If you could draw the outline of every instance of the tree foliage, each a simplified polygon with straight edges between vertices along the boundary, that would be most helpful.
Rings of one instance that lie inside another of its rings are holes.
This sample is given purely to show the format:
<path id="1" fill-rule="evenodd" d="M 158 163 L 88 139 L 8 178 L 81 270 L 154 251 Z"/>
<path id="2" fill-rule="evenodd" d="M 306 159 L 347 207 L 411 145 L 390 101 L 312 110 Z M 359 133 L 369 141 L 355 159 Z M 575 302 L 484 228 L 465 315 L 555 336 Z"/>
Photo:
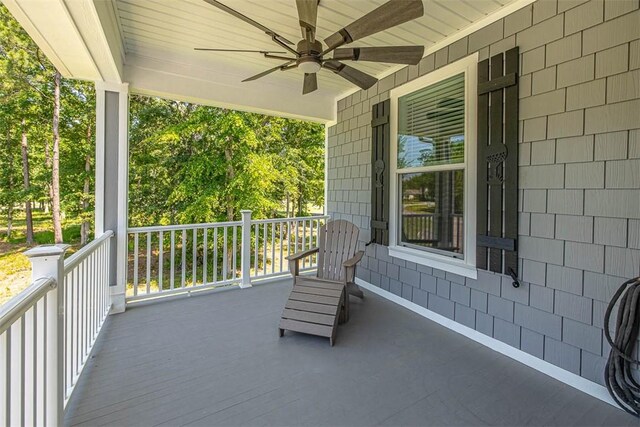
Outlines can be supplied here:
<path id="1" fill-rule="evenodd" d="M 0 210 L 6 214 L 8 224 L 14 209 L 24 207 L 28 202 L 44 206 L 48 210 L 51 203 L 52 173 L 52 161 L 54 94 L 56 70 L 4 6 L 0 6 Z M 62 79 L 60 85 L 60 190 L 62 215 L 81 221 L 90 221 L 92 217 L 89 213 L 91 206 L 82 203 L 88 196 L 83 191 L 84 178 L 88 176 L 93 180 L 93 171 L 85 171 L 85 156 L 94 153 L 93 129 L 95 120 L 95 100 L 93 85 L 86 82 Z M 21 162 L 21 142 L 28 141 L 26 155 L 28 162 Z M 24 167 L 28 164 L 29 187 L 23 186 Z"/>
<path id="2" fill-rule="evenodd" d="M 242 209 L 252 209 L 254 217 L 268 217 L 308 213 L 309 205 L 321 206 L 323 202 L 324 160 L 324 128 L 318 124 L 257 114 L 146 97 L 134 96 L 131 100 L 130 159 L 130 222 L 136 225 L 207 222 L 237 220 Z"/>

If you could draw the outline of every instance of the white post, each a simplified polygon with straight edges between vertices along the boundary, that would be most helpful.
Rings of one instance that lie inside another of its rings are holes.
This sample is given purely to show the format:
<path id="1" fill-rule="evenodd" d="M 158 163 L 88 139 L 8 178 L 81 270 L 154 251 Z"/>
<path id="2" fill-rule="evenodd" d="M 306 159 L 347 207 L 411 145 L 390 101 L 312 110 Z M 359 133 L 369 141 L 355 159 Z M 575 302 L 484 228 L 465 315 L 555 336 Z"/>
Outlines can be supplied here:
<path id="1" fill-rule="evenodd" d="M 28 257 L 32 267 L 31 281 L 42 278 L 50 277 L 56 280 L 57 287 L 47 294 L 46 307 L 46 378 L 45 401 L 46 409 L 45 418 L 47 425 L 62 425 L 63 417 L 64 388 L 63 349 L 63 329 L 64 301 L 62 295 L 62 291 L 64 280 L 64 255 L 69 245 L 60 244 L 58 245 L 42 245 L 26 251 L 24 255 Z"/>
<path id="2" fill-rule="evenodd" d="M 115 243 L 112 247 L 109 259 L 109 282 L 112 307 L 111 314 L 125 311 L 125 296 L 127 257 L 128 195 L 128 124 L 129 118 L 128 83 L 118 83 L 96 82 L 96 163 L 95 226 L 96 236 L 100 236 L 104 231 L 111 230 L 115 233 Z"/>
<path id="3" fill-rule="evenodd" d="M 324 131 L 325 135 L 324 148 L 324 195 L 323 214 L 326 215 L 329 213 L 328 205 L 329 207 L 329 191 L 328 187 L 329 167 L 329 130 L 330 126 L 327 124 L 325 124 Z"/>
<path id="4" fill-rule="evenodd" d="M 251 287 L 250 269 L 251 261 L 251 218 L 252 210 L 241 210 L 242 220 L 242 230 L 241 253 L 241 281 L 240 288 L 247 288 Z"/>

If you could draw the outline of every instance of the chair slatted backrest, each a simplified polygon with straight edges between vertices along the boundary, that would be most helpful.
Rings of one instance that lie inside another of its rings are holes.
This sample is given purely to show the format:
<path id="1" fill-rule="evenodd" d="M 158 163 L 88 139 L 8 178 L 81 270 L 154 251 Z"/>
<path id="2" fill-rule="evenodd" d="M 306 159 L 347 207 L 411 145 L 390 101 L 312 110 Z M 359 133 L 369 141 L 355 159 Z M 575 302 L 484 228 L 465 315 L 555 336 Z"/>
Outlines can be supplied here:
<path id="1" fill-rule="evenodd" d="M 318 262 L 317 277 L 332 280 L 343 281 L 345 272 L 342 264 L 355 255 L 359 230 L 353 223 L 345 220 L 336 220 L 327 222 L 319 231 L 319 255 Z"/>

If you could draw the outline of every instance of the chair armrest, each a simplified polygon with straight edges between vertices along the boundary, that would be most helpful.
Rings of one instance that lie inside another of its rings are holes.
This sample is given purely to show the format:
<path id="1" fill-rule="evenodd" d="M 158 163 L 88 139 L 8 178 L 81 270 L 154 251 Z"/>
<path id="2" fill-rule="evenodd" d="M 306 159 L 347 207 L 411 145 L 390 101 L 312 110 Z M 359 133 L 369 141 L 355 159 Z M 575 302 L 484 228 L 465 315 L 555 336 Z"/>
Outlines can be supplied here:
<path id="1" fill-rule="evenodd" d="M 354 267 L 362 258 L 364 254 L 364 251 L 358 251 L 353 257 L 343 263 L 343 267 L 347 268 L 352 267 Z"/>
<path id="2" fill-rule="evenodd" d="M 318 247 L 296 253 L 284 258 L 290 261 L 293 261 L 298 260 L 311 255 L 319 251 Z"/>

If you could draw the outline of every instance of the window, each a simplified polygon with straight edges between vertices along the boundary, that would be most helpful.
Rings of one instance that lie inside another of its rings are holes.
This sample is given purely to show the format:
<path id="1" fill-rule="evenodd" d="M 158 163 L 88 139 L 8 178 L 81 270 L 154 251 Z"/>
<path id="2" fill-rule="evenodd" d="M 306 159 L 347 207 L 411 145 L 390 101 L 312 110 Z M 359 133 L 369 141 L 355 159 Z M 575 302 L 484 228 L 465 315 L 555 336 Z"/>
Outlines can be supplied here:
<path id="1" fill-rule="evenodd" d="M 395 89 L 391 93 L 391 200 L 390 255 L 475 278 L 475 148 L 476 80 L 477 56 L 473 55 Z"/>

